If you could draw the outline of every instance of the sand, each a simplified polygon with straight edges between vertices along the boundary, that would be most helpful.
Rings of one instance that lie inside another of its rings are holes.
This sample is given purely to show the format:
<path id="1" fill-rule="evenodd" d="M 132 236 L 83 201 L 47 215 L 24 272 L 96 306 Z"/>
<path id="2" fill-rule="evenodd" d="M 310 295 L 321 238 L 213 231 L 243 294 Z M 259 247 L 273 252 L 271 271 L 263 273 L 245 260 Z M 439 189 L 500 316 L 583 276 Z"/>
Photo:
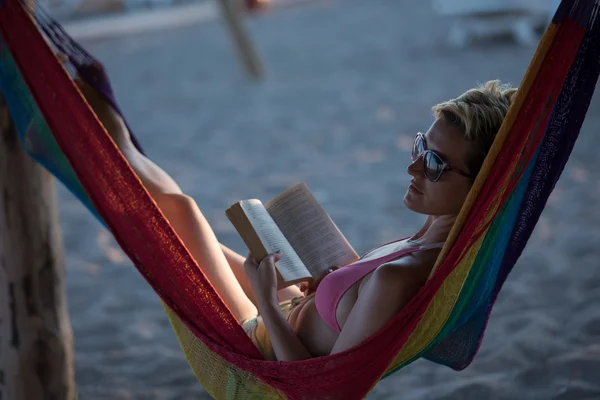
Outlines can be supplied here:
<path id="1" fill-rule="evenodd" d="M 480 43 L 461 51 L 447 48 L 444 40 L 450 22 L 435 16 L 428 2 L 376 0 L 365 2 L 348 0 L 295 9 L 252 20 L 249 25 L 269 71 L 263 83 L 246 81 L 223 26 L 217 21 L 182 29 L 83 43 L 107 67 L 126 115 L 151 158 L 166 169 L 198 203 L 222 242 L 244 253 L 244 247 L 225 217 L 224 209 L 239 198 L 256 197 L 266 200 L 299 181 L 306 182 L 360 253 L 378 244 L 415 232 L 424 217 L 408 211 L 401 202 L 408 183 L 409 148 L 416 131 L 425 131 L 431 123 L 430 106 L 457 95 L 478 82 L 498 78 L 518 85 L 535 49 L 519 47 L 507 40 Z M 600 100 L 594 99 L 574 152 L 529 244 L 506 283 L 494 309 L 480 352 L 470 367 L 460 373 L 426 361 L 418 361 L 381 382 L 370 395 L 370 399 L 600 399 L 600 185 L 597 137 L 600 124 Z M 156 296 L 107 233 L 62 186 L 58 194 L 66 260 L 70 317 L 75 337 L 76 379 L 81 399 L 189 399 L 208 398 L 191 373 Z"/>

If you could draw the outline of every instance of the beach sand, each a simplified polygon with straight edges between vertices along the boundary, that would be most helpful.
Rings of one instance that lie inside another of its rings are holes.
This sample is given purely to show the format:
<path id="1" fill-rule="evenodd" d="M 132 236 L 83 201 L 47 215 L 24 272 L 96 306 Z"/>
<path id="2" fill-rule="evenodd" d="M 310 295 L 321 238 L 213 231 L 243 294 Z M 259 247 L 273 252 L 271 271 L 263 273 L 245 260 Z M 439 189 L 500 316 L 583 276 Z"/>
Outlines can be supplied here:
<path id="1" fill-rule="evenodd" d="M 292 185 L 305 180 L 358 252 L 416 231 L 425 218 L 406 209 L 402 201 L 408 182 L 409 151 L 415 132 L 427 130 L 432 121 L 430 106 L 458 95 L 478 83 L 497 78 L 518 85 L 535 49 L 518 47 L 508 40 L 477 43 L 464 51 L 447 48 L 445 41 L 449 22 L 436 16 L 427 2 L 376 0 L 368 1 L 332 1 L 254 19 L 248 24 L 269 72 L 262 83 L 249 82 L 242 73 L 223 25 L 216 21 L 189 28 L 83 43 L 106 66 L 123 109 L 149 156 L 171 174 L 198 203 L 222 242 L 245 254 L 245 248 L 224 215 L 225 208 L 241 198 L 255 197 L 267 200 Z M 578 143 L 528 245 L 508 279 L 492 313 L 481 350 L 470 367 L 460 373 L 421 359 L 378 384 L 369 399 L 600 399 L 600 160 L 597 143 L 600 126 L 600 100 L 597 95 L 590 109 Z M 104 228 L 61 186 L 58 192 L 66 261 L 70 317 L 75 337 L 76 380 L 81 399 L 201 399 L 209 397 L 193 377 L 157 297 Z"/>

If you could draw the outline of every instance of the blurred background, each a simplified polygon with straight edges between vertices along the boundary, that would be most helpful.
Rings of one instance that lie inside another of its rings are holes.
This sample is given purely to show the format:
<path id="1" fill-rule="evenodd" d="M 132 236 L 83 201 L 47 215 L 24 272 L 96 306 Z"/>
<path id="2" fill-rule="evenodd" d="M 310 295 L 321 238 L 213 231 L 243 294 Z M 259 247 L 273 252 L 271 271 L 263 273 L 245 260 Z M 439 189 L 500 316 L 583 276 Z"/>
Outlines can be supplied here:
<path id="1" fill-rule="evenodd" d="M 304 180 L 359 253 L 420 229 L 425 217 L 407 210 L 402 201 L 409 182 L 409 153 L 416 131 L 426 131 L 432 122 L 431 107 L 492 78 L 518 86 L 558 2 L 547 0 L 437 0 L 433 1 L 383 0 L 274 0 L 267 2 L 241 0 L 236 6 L 263 72 L 261 80 L 247 75 L 216 2 L 184 0 L 45 0 L 44 5 L 106 67 L 123 110 L 149 157 L 165 169 L 197 201 L 221 242 L 246 255 L 244 246 L 223 212 L 237 200 L 254 197 L 265 200 Z M 459 373 L 421 359 L 378 384 L 369 399 L 600 399 L 600 186 L 597 138 L 600 125 L 600 101 L 596 95 L 570 160 L 525 251 L 505 285 L 494 310 L 479 354 L 469 368 Z M 209 399 L 193 376 L 157 297 L 106 231 L 73 196 L 60 186 L 59 199 L 67 267 L 69 311 L 75 338 L 76 381 L 81 399 Z"/>

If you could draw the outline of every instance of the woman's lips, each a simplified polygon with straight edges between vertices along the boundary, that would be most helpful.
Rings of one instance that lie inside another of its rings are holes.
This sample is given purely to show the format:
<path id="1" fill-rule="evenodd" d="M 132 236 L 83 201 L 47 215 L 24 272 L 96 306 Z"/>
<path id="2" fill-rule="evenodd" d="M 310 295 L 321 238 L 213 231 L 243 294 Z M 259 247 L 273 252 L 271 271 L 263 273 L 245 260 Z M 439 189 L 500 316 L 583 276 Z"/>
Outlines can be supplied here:
<path id="1" fill-rule="evenodd" d="M 409 187 L 409 190 L 412 190 L 419 194 L 423 194 L 420 190 L 415 187 L 414 184 L 411 183 Z"/>

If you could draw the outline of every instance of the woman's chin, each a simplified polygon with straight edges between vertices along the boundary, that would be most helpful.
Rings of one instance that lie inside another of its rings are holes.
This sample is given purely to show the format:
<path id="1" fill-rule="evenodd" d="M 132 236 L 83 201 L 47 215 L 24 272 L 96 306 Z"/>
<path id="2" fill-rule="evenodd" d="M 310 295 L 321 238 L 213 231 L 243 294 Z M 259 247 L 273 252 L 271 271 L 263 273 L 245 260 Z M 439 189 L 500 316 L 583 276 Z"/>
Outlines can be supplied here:
<path id="1" fill-rule="evenodd" d="M 414 202 L 414 197 L 413 199 L 410 192 L 407 192 L 404 197 L 403 201 L 406 207 L 409 209 L 415 211 L 413 210 Z"/>
<path id="2" fill-rule="evenodd" d="M 404 197 L 404 203 L 407 208 L 412 211 L 423 214 L 427 214 L 423 211 L 422 203 L 419 199 L 415 198 L 409 190 Z"/>

